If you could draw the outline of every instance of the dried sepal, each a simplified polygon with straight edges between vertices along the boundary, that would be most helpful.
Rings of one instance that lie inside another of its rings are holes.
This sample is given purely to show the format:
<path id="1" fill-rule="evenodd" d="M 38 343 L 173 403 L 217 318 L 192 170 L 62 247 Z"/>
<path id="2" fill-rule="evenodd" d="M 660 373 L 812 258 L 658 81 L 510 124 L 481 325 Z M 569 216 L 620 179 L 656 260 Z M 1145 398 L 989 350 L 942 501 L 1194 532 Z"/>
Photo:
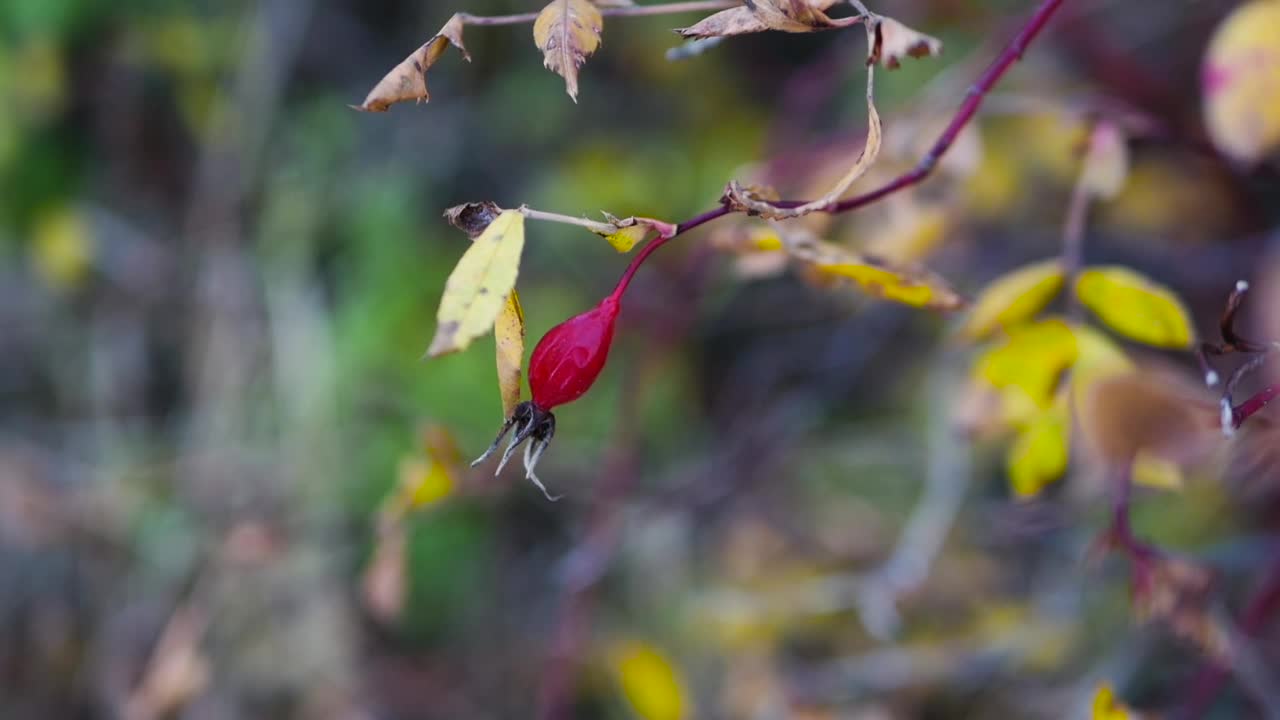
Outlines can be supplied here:
<path id="1" fill-rule="evenodd" d="M 524 454 L 525 477 L 536 485 L 549 501 L 556 501 L 563 496 L 551 494 L 535 473 L 536 466 L 555 434 L 555 416 L 550 412 L 542 409 L 532 402 L 528 401 L 518 404 L 502 425 L 492 444 L 476 459 L 471 463 L 472 468 L 479 465 L 496 451 L 508 434 L 513 434 L 494 473 L 495 477 L 500 474 L 517 448 L 529 441 Z"/>

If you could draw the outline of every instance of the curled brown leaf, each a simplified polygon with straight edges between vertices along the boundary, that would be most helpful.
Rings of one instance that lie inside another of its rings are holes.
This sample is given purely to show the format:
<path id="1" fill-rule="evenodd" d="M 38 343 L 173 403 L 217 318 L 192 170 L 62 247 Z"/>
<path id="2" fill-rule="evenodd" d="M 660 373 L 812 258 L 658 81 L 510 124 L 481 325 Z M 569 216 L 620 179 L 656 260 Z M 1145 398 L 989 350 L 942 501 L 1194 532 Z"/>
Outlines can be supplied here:
<path id="1" fill-rule="evenodd" d="M 807 33 L 847 27 L 863 21 L 862 16 L 833 19 L 825 13 L 837 0 L 754 0 L 743 5 L 718 12 L 704 19 L 693 26 L 676 30 L 678 34 L 690 38 L 722 37 L 762 32 L 770 30 L 794 33 Z"/>
<path id="2" fill-rule="evenodd" d="M 462 43 L 463 18 L 455 13 L 440 31 L 383 77 L 368 94 L 361 105 L 351 107 L 368 112 L 385 112 L 395 103 L 410 101 L 427 102 L 430 98 L 425 74 L 439 59 L 450 46 L 456 47 L 466 60 L 470 62 L 470 56 Z"/>

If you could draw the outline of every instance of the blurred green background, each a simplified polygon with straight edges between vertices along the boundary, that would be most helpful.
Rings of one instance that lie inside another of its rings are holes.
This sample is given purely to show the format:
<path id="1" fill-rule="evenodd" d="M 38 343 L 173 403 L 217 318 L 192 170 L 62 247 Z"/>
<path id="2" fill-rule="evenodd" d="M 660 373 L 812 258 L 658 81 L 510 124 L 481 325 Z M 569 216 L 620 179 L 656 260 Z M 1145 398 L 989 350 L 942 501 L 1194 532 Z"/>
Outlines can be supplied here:
<path id="1" fill-rule="evenodd" d="M 602 49 L 584 65 L 577 105 L 542 63 L 527 26 L 466 29 L 470 65 L 451 51 L 430 71 L 431 103 L 364 115 L 348 107 L 456 11 L 495 15 L 537 9 L 526 2 L 10 0 L 0 4 L 0 718 L 714 718 L 1062 717 L 1085 712 L 1097 681 L 1114 682 L 1131 702 L 1163 705 L 1201 661 L 1195 649 L 1129 617 L 1124 566 L 1086 567 L 1082 559 L 1103 517 L 1100 495 L 1061 489 L 1034 503 L 1013 502 L 1003 480 L 1002 446 L 959 440 L 946 429 L 966 367 L 943 318 L 812 287 L 790 274 L 744 279 L 700 230 L 654 257 L 630 294 L 609 367 L 592 393 L 558 413 L 558 434 L 539 474 L 564 500 L 552 505 L 517 475 L 461 470 L 489 441 L 502 420 L 489 338 L 458 355 L 422 362 L 445 278 L 468 242 L 440 216 L 446 207 L 474 199 L 597 218 L 599 210 L 679 221 L 714 206 L 726 182 L 772 160 L 783 176 L 845 158 L 862 131 L 862 32 L 742 37 L 678 63 L 663 58 L 692 17 L 606 18 Z M 912 201 L 947 213 L 919 254 L 968 295 L 1015 265 L 1057 253 L 1081 107 L 1122 106 L 1158 120 L 1163 131 L 1137 144 L 1125 195 L 1097 212 L 1088 257 L 1133 265 L 1179 290 L 1207 333 L 1237 277 L 1275 285 L 1276 169 L 1237 169 L 1204 151 L 1195 71 L 1209 31 L 1232 3 L 1178 1 L 1137 8 L 1113 0 L 1072 3 L 989 105 L 972 173 L 930 181 Z M 1033 3 L 909 0 L 878 8 L 945 40 L 946 55 L 878 76 L 878 99 L 888 127 L 913 128 L 885 162 L 908 166 Z M 1241 488 L 1214 479 L 1139 500 L 1138 528 L 1167 546 L 1223 562 L 1228 609 L 1274 543 L 1266 483 Z M 579 229 L 531 222 L 519 283 L 531 345 L 552 325 L 595 304 L 628 260 Z M 842 241 L 929 232 L 877 209 L 839 226 Z M 393 504 L 423 482 L 433 484 L 401 518 Z M 1256 328 L 1275 329 L 1274 307 L 1256 313 Z M 1218 710 L 1232 718 L 1246 700 L 1231 694 Z"/>

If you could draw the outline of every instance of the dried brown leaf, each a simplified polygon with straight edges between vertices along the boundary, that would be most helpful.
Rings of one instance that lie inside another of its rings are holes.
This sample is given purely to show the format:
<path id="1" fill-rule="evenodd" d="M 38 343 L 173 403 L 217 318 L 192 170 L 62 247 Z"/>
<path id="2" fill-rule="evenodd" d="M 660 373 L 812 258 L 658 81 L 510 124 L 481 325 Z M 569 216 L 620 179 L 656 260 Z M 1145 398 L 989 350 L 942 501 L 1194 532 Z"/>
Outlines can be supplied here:
<path id="1" fill-rule="evenodd" d="M 1216 447 L 1221 436 L 1217 422 L 1217 406 L 1201 387 L 1188 383 L 1172 373 L 1149 370 L 1117 374 L 1092 381 L 1076 402 L 1076 417 L 1087 447 L 1097 458 L 1115 467 L 1127 467 L 1141 451 L 1162 459 L 1180 463 L 1194 462 Z"/>
<path id="2" fill-rule="evenodd" d="M 721 37 L 754 33 L 770 30 L 794 33 L 807 33 L 847 27 L 863 21 L 862 16 L 832 19 L 823 12 L 835 4 L 837 0 L 753 0 L 744 5 L 715 13 L 691 27 L 678 29 L 677 33 L 685 37 L 694 38 Z"/>
<path id="3" fill-rule="evenodd" d="M 567 92 L 576 103 L 578 92 L 578 70 L 585 61 L 600 46 L 603 17 L 599 9 L 587 0 L 553 0 L 539 14 L 533 26 L 533 33 L 536 45 L 544 54 L 544 66 L 564 77 Z"/>
<path id="4" fill-rule="evenodd" d="M 906 56 L 918 58 L 940 55 L 942 49 L 942 42 L 936 38 L 917 31 L 892 18 L 880 16 L 875 27 L 876 36 L 868 62 L 873 63 L 879 62 L 886 68 L 891 70 L 900 67 L 901 61 Z"/>
<path id="5" fill-rule="evenodd" d="M 467 61 L 471 59 L 462 42 L 463 19 L 455 13 L 439 32 L 384 76 L 369 93 L 361 105 L 352 107 L 359 110 L 371 112 L 385 112 L 395 103 L 410 101 L 428 102 L 430 98 L 426 80 L 426 73 L 444 53 L 449 46 L 456 47 Z"/>

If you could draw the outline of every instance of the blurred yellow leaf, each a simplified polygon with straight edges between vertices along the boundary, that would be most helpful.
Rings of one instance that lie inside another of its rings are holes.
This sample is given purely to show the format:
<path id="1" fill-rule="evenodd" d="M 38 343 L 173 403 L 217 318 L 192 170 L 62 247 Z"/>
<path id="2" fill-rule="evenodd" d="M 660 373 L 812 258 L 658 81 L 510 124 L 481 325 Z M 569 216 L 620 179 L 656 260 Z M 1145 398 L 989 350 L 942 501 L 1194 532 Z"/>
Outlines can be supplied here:
<path id="1" fill-rule="evenodd" d="M 1038 495 L 1043 488 L 1062 477 L 1067 468 L 1069 455 L 1069 422 L 1064 406 L 1056 405 L 1051 409 L 1040 414 L 1021 430 L 1008 451 L 1006 461 L 1011 489 L 1017 497 L 1025 499 Z"/>
<path id="2" fill-rule="evenodd" d="M 567 93 L 576 103 L 578 92 L 578 71 L 582 64 L 600 46 L 603 17 L 599 9 L 587 0 L 552 0 L 539 14 L 533 26 L 533 34 L 536 46 L 544 53 L 544 66 L 564 77 Z"/>
<path id="3" fill-rule="evenodd" d="M 1110 199 L 1118 195 L 1123 188 L 1129 173 L 1129 158 L 1127 140 L 1118 126 L 1109 122 L 1100 122 L 1093 130 L 1091 134 L 1080 181 L 1086 191 L 1099 198 Z"/>
<path id="4" fill-rule="evenodd" d="M 75 209 L 64 206 L 41 215 L 36 222 L 33 231 L 33 259 L 36 271 L 47 284 L 62 291 L 77 288 L 87 275 L 93 259 L 93 242 L 87 223 Z"/>
<path id="5" fill-rule="evenodd" d="M 1257 162 L 1280 145 L 1280 3 L 1275 0 L 1254 0 L 1237 7 L 1215 31 L 1203 61 L 1201 76 L 1206 127 L 1213 142 L 1223 153 L 1240 162 Z"/>
<path id="6" fill-rule="evenodd" d="M 503 408 L 503 418 L 511 417 L 515 406 L 519 403 L 521 394 L 521 373 L 523 362 L 525 335 L 525 324 L 523 312 L 518 295 L 514 289 L 509 294 L 500 311 L 494 325 L 497 373 Z"/>
<path id="7" fill-rule="evenodd" d="M 656 648 L 647 643 L 633 641 L 620 644 L 610 653 L 611 665 L 624 697 L 636 716 L 644 720 L 679 720 L 686 716 L 687 692 L 675 665 Z"/>
<path id="8" fill-rule="evenodd" d="M 961 331 L 963 337 L 970 340 L 982 339 L 1001 327 L 1010 327 L 1029 320 L 1041 311 L 1061 290 L 1064 280 L 1064 272 L 1060 260 L 1055 258 L 1025 266 L 1002 276 L 990 283 L 975 300 L 973 310 Z"/>
<path id="9" fill-rule="evenodd" d="M 453 492 L 460 476 L 461 455 L 454 436 L 442 425 L 429 424 L 422 431 L 422 455 L 406 457 L 400 462 L 398 480 L 398 498 L 406 508 L 416 509 L 428 506 L 442 500 Z"/>
<path id="10" fill-rule="evenodd" d="M 410 508 L 422 508 L 438 502 L 451 494 L 454 488 L 454 479 L 445 466 L 431 459 L 413 457 L 401 459 L 398 470 L 399 491 L 405 505 Z"/>
<path id="11" fill-rule="evenodd" d="M 386 112 L 392 104 L 411 100 L 425 102 L 430 100 L 426 79 L 426 73 L 444 53 L 449 46 L 456 47 L 466 60 L 470 61 L 470 57 L 462 42 L 463 21 L 461 15 L 453 15 L 438 33 L 394 68 L 371 90 L 362 104 L 354 107 L 359 110 L 374 112 Z"/>
<path id="12" fill-rule="evenodd" d="M 872 295 L 916 307 L 940 310 L 953 310 L 962 306 L 964 301 L 943 279 L 923 268 L 894 266 L 876 257 L 856 253 L 843 247 L 814 240 L 791 242 L 787 248 L 790 255 L 808 266 L 823 280 L 852 281 Z"/>
<path id="13" fill-rule="evenodd" d="M 1075 335 L 1066 323 L 1058 319 L 1048 319 L 1029 325 L 1019 326 L 1010 330 L 1008 340 L 985 350 L 974 363 L 973 374 L 975 379 L 1001 391 L 1002 418 L 1008 423 L 1017 424 L 1028 422 L 1050 407 L 1062 374 L 1077 358 L 1077 349 Z"/>
<path id="14" fill-rule="evenodd" d="M 464 349 L 476 338 L 490 329 L 515 285 L 524 241 L 524 216 L 517 210 L 506 210 L 490 223 L 463 255 L 448 278 L 438 311 L 438 328 L 426 355 L 432 357 Z"/>
<path id="15" fill-rule="evenodd" d="M 1126 707 L 1117 702 L 1113 688 L 1108 684 L 1104 683 L 1099 685 L 1095 692 L 1092 705 L 1091 720 L 1137 720 L 1137 716 L 1133 715 Z"/>
<path id="16" fill-rule="evenodd" d="M 1174 462 L 1145 451 L 1139 451 L 1134 461 L 1133 472 L 1133 479 L 1135 483 L 1149 487 L 1170 490 L 1181 490 L 1184 484 L 1184 477 L 1181 467 Z"/>
<path id="17" fill-rule="evenodd" d="M 1170 290 L 1127 268 L 1116 266 L 1089 268 L 1078 276 L 1075 291 L 1081 302 L 1092 311 L 1108 326 L 1124 336 L 1153 346 L 1169 348 L 1186 348 L 1192 343 L 1193 333 L 1189 314 L 1175 294 Z"/>

